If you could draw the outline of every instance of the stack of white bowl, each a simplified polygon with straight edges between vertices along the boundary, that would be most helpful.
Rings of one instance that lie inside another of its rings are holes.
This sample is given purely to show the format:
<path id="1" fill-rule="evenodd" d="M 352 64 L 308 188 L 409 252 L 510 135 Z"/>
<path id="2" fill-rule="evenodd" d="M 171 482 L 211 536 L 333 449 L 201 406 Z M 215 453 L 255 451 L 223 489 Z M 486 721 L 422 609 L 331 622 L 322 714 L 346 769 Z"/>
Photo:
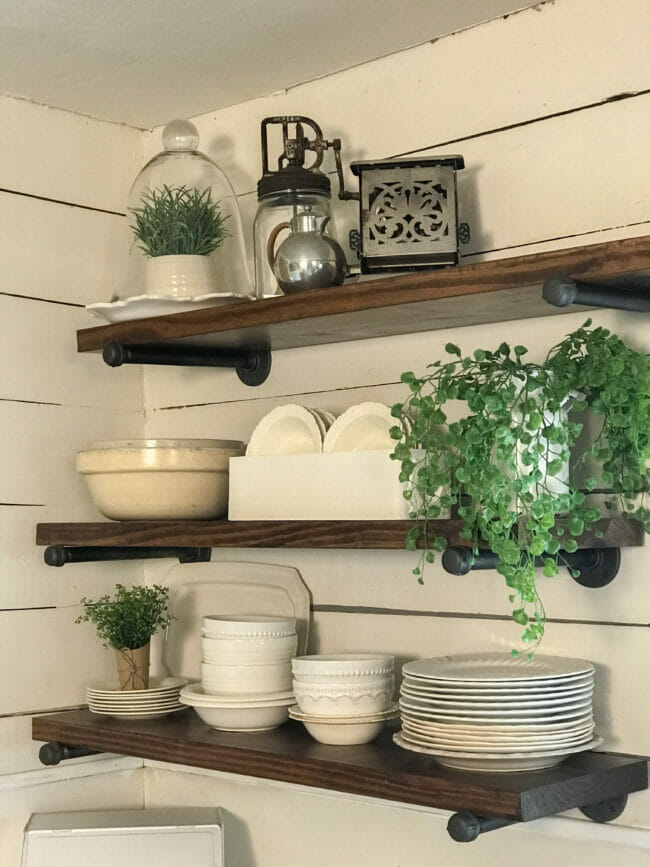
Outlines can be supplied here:
<path id="1" fill-rule="evenodd" d="M 193 707 L 202 719 L 217 730 L 256 731 L 275 728 L 287 719 L 289 706 L 294 702 L 292 687 L 291 662 L 297 647 L 296 623 L 294 618 L 287 618 L 258 615 L 241 615 L 233 616 L 209 615 L 202 618 L 201 652 L 201 683 L 188 686 L 181 691 L 181 702 Z"/>
<path id="2" fill-rule="evenodd" d="M 293 683 L 296 705 L 290 708 L 289 716 L 302 722 L 313 737 L 323 743 L 347 745 L 365 743 L 375 738 L 387 720 L 397 715 L 397 707 L 393 702 L 395 684 L 394 671 L 394 657 L 387 654 L 356 654 L 314 655 L 292 659 Z"/>

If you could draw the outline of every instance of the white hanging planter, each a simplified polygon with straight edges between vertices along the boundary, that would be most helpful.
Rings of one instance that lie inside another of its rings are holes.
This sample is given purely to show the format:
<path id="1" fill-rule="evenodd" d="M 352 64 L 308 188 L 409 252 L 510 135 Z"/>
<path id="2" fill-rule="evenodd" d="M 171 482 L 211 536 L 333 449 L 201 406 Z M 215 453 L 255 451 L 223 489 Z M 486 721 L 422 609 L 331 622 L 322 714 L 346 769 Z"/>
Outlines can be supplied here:
<path id="1" fill-rule="evenodd" d="M 217 282 L 213 259 L 209 256 L 179 254 L 161 256 L 147 259 L 145 269 L 145 293 L 150 296 L 184 298 L 192 298 L 214 293 L 217 289 Z"/>

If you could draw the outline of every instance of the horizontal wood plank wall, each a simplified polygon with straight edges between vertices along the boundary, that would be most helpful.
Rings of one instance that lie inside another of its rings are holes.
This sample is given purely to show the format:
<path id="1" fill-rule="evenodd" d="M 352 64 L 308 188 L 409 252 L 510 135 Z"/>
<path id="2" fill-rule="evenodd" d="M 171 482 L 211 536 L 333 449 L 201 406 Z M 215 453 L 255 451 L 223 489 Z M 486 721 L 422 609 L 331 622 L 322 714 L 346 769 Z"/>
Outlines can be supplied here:
<path id="1" fill-rule="evenodd" d="M 34 545 L 36 522 L 75 514 L 80 521 L 100 518 L 75 467 L 75 452 L 92 440 L 138 436 L 143 428 L 141 371 L 125 370 L 118 377 L 97 358 L 76 353 L 75 330 L 93 322 L 83 305 L 108 298 L 120 287 L 119 265 L 129 247 L 123 208 L 130 184 L 142 161 L 140 131 L 1 96 L 0 119 L 6 134 L 0 143 L 0 234 L 3 240 L 3 266 L 0 270 L 0 422 L 2 430 L 0 461 L 0 662 L 3 672 L 3 698 L 0 704 L 0 778 L 38 767 L 38 746 L 30 738 L 30 714 L 83 704 L 85 683 L 105 677 L 113 662 L 89 625 L 74 625 L 82 595 L 94 598 L 112 589 L 117 581 L 127 584 L 143 580 L 139 564 L 81 564 L 56 570 L 43 565 L 43 551 Z M 108 804 L 111 786 L 104 780 L 87 803 L 80 784 L 63 793 L 64 786 L 25 787 L 14 810 L 6 793 L 0 798 L 0 863 L 17 867 L 22 826 L 31 811 Z M 136 781 L 132 774 L 124 792 L 125 806 L 138 800 Z"/>
<path id="2" fill-rule="evenodd" d="M 650 7 L 642 0 L 624 0 L 615 7 L 604 0 L 558 0 L 297 88 L 196 119 L 203 145 L 229 174 L 237 190 L 248 230 L 256 207 L 254 188 L 260 171 L 259 124 L 263 116 L 296 113 L 315 117 L 328 135 L 343 138 L 345 161 L 418 153 L 463 153 L 468 168 L 460 174 L 460 212 L 472 227 L 472 243 L 461 251 L 465 257 L 504 256 L 650 233 L 647 150 L 650 97 Z M 294 402 L 339 412 L 366 399 L 392 403 L 405 395 L 398 376 L 407 369 L 421 370 L 442 355 L 448 339 L 467 350 L 498 345 L 502 340 L 528 345 L 531 358 L 539 359 L 562 335 L 580 325 L 585 315 L 570 313 L 556 317 L 275 353 L 271 376 L 261 388 L 247 389 L 228 371 L 145 369 L 146 434 L 247 439 L 260 418 L 274 406 Z M 489 572 L 458 578 L 446 575 L 437 564 L 428 570 L 423 588 L 410 573 L 414 560 L 407 552 L 218 551 L 214 558 L 295 564 L 312 592 L 314 609 L 313 651 L 387 649 L 402 658 L 512 647 L 520 631 L 507 619 L 507 595 L 500 576 Z M 594 659 L 597 666 L 597 717 L 607 748 L 625 752 L 650 751 L 644 714 L 650 703 L 647 655 L 650 615 L 646 582 L 650 562 L 648 548 L 624 552 L 621 574 L 609 589 L 591 591 L 578 587 L 564 574 L 541 584 L 550 619 L 544 652 Z M 593 321 L 611 328 L 639 349 L 650 352 L 650 328 L 642 317 L 612 311 L 595 313 Z M 639 795 L 618 823 L 650 828 L 648 795 Z M 252 793 L 240 799 L 240 819 L 263 836 Z M 356 219 L 356 204 L 334 204 L 340 237 Z M 499 842 L 513 862 L 522 844 L 504 833 Z M 318 822 L 318 800 L 304 798 L 306 822 Z M 147 563 L 147 581 L 157 580 L 168 566 Z M 147 143 L 152 153 L 159 148 L 159 129 Z M 325 839 L 331 847 L 339 835 L 334 827 Z M 611 54 L 615 39 L 617 63 L 602 63 Z M 609 828 L 604 836 L 614 842 L 619 831 Z M 340 863 L 357 863 L 354 856 L 341 855 Z M 580 843 L 571 852 L 581 858 Z"/>

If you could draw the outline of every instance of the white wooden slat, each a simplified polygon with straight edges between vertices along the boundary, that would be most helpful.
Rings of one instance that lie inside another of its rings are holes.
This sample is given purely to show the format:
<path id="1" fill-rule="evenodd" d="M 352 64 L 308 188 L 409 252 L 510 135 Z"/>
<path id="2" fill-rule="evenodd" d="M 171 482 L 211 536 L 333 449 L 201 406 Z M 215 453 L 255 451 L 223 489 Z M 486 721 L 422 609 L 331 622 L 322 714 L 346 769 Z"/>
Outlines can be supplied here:
<path id="1" fill-rule="evenodd" d="M 644 0 L 623 0 L 614 6 L 606 0 L 574 0 L 568 3 L 548 3 L 405 51 L 275 94 L 194 118 L 201 134 L 201 145 L 226 170 L 238 193 L 252 191 L 261 173 L 259 131 L 263 116 L 302 114 L 318 120 L 328 138 L 342 137 L 344 161 L 382 158 L 589 104 L 620 93 L 634 92 L 648 87 L 650 11 Z M 148 157 L 160 150 L 160 129 L 154 130 L 145 143 Z M 613 33 L 618 45 L 626 45 L 614 65 L 602 61 L 611 54 Z M 464 142 L 447 149 L 463 153 Z M 333 170 L 331 153 L 324 164 Z"/>
<path id="2" fill-rule="evenodd" d="M 630 234 L 642 234 L 647 226 L 650 182 L 643 167 L 650 137 L 650 94 L 640 96 L 464 140 L 457 149 L 464 155 L 466 168 L 458 173 L 458 220 L 470 224 L 472 240 L 460 250 L 463 256 L 506 250 L 515 255 L 528 252 L 528 245 L 551 239 L 565 239 L 562 246 L 572 246 L 576 236 L 621 227 L 629 227 Z M 349 204 L 337 205 L 335 221 L 338 238 L 346 240 L 350 229 L 358 228 L 358 211 Z M 444 147 L 417 151 L 432 156 L 448 153 L 450 148 Z M 594 182 L 595 166 L 607 168 L 598 172 L 598 181 Z"/>
<path id="3" fill-rule="evenodd" d="M 8 96 L 0 96 L 0 124 L 7 133 L 0 143 L 0 187 L 97 208 L 123 212 L 131 184 L 142 164 L 141 131 L 125 125 L 107 122 Z"/>
<path id="4" fill-rule="evenodd" d="M 148 807 L 165 807 L 183 803 L 210 806 L 220 802 L 227 809 L 229 822 L 224 835 L 225 863 L 234 862 L 239 867 L 285 867 L 295 851 L 312 867 L 325 867 L 370 864 L 374 867 L 419 867 L 432 861 L 450 867 L 463 867 L 478 862 L 484 867 L 499 867 L 519 860 L 518 852 L 528 852 L 546 863 L 588 863 L 597 867 L 610 867 L 612 860 L 625 867 L 642 867 L 647 861 L 646 834 L 632 829 L 557 818 L 522 824 L 482 836 L 471 851 L 452 841 L 445 830 L 450 812 L 421 808 L 307 788 L 212 772 L 184 772 L 172 765 L 169 770 L 159 766 L 145 768 Z M 625 815 L 632 809 L 643 796 L 633 795 Z"/>
<path id="5" fill-rule="evenodd" d="M 650 698 L 650 683 L 647 652 L 649 629 L 645 627 L 630 627 L 555 623 L 548 626 L 541 653 L 591 660 L 596 666 L 594 708 L 598 734 L 605 739 L 601 751 L 616 751 L 647 755 L 650 750 L 650 739 L 646 719 Z M 396 654 L 398 668 L 404 662 L 413 658 L 488 651 L 510 652 L 518 635 L 509 622 L 479 619 L 408 617 L 317 612 L 315 616 L 311 640 L 314 652 L 331 653 L 379 651 Z"/>
<path id="6" fill-rule="evenodd" d="M 70 564 L 60 568 L 46 566 L 43 559 L 44 547 L 35 545 L 36 523 L 43 522 L 89 520 L 90 507 L 68 506 L 42 507 L 0 506 L 0 610 L 69 605 L 77 604 L 83 596 L 94 598 L 113 591 L 116 582 L 128 585 L 143 583 L 142 561 L 105 562 Z"/>
<path id="7" fill-rule="evenodd" d="M 80 605 L 54 609 L 47 609 L 0 612 L 0 624 L 3 640 L 0 649 L 4 688 L 0 701 L 0 715 L 69 707 L 85 703 L 85 687 L 90 682 L 103 681 L 113 677 L 115 663 L 114 653 L 103 647 L 91 623 L 76 624 L 75 620 L 82 611 Z"/>
<path id="8" fill-rule="evenodd" d="M 0 293 L 27 296 L 83 305 L 98 301 L 109 301 L 113 295 L 120 292 L 124 283 L 123 276 L 131 241 L 126 217 L 70 207 L 0 191 L 0 232 L 3 238 L 3 266 L 0 272 Z M 87 326 L 93 325 L 93 321 L 88 313 Z"/>
<path id="9" fill-rule="evenodd" d="M 88 326 L 89 317 L 86 311 L 75 307 L 0 295 L 0 399 L 26 400 L 120 409 L 130 408 L 139 412 L 142 406 L 142 371 L 136 366 L 128 366 L 116 371 L 104 364 L 99 353 L 78 353 L 76 349 L 76 329 Z"/>
<path id="10" fill-rule="evenodd" d="M 46 785 L 40 784 L 35 779 L 35 785 L 17 790 L 9 789 L 0 793 L 0 863 L 5 867 L 20 867 L 23 836 L 23 830 L 31 814 L 37 812 L 55 812 L 83 810 L 142 809 L 142 769 L 134 769 L 71 779 L 66 779 Z"/>
<path id="11" fill-rule="evenodd" d="M 212 550 L 212 562 L 253 562 L 282 564 L 296 568 L 309 588 L 314 606 L 406 611 L 443 616 L 447 614 L 487 615 L 508 618 L 512 607 L 508 600 L 508 590 L 502 577 L 493 570 L 472 572 L 465 576 L 451 576 L 437 563 L 425 566 L 423 585 L 419 584 L 411 571 L 417 563 L 419 555 L 406 551 L 255 549 L 219 549 Z M 618 576 L 609 586 L 600 589 L 583 588 L 570 578 L 566 570 L 561 569 L 555 578 L 546 578 L 538 571 L 537 582 L 549 619 L 650 625 L 650 603 L 646 592 L 648 548 L 622 549 L 622 565 Z M 170 568 L 168 561 L 148 562 L 145 567 L 147 583 L 161 583 Z M 512 624 L 511 635 L 514 641 L 521 631 Z"/>
<path id="12" fill-rule="evenodd" d="M 92 441 L 136 438 L 141 435 L 141 414 L 134 410 L 113 409 L 109 412 L 98 408 L 54 406 L 0 400 L 0 423 L 4 434 L 0 453 L 0 503 L 52 504 L 85 506 L 88 520 L 99 519 L 99 514 L 93 505 L 84 480 L 75 472 L 75 453 Z"/>

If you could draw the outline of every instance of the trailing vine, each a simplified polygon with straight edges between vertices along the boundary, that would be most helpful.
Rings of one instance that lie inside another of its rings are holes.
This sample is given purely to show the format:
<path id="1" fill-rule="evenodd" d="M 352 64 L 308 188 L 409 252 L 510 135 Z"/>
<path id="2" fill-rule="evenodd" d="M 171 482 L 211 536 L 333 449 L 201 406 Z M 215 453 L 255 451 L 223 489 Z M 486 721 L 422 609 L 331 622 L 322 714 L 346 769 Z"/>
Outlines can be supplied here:
<path id="1" fill-rule="evenodd" d="M 650 533 L 650 511 L 648 507 L 650 447 L 650 366 L 647 356 L 628 347 L 619 337 L 587 321 L 550 350 L 542 364 L 526 361 L 527 348 L 503 343 L 493 351 L 479 349 L 465 357 L 458 346 L 447 343 L 448 360 L 433 362 L 422 377 L 407 371 L 400 378 L 411 390 L 408 399 L 392 407 L 392 415 L 401 422 L 408 416 L 411 425 L 396 424 L 390 433 L 397 442 L 391 457 L 401 462 L 400 480 L 405 483 L 404 495 L 413 507 L 409 515 L 416 523 L 406 536 L 406 549 L 423 548 L 420 560 L 413 571 L 422 584 L 424 566 L 447 547 L 449 541 L 432 523 L 454 507 L 462 521 L 460 535 L 476 554 L 480 547 L 487 547 L 500 557 L 497 568 L 509 589 L 513 620 L 523 628 L 521 638 L 531 655 L 542 640 L 547 616 L 535 582 L 535 558 L 543 557 L 543 575 L 555 576 L 561 551 L 577 551 L 579 538 L 602 517 L 601 508 L 588 502 L 587 494 L 602 486 L 612 491 L 607 505 L 638 520 Z M 594 443 L 578 447 L 584 424 L 576 416 L 587 410 L 598 416 L 601 425 Z M 589 460 L 594 469 L 579 488 L 572 483 L 576 470 Z M 457 404 L 466 411 L 456 417 Z"/>

